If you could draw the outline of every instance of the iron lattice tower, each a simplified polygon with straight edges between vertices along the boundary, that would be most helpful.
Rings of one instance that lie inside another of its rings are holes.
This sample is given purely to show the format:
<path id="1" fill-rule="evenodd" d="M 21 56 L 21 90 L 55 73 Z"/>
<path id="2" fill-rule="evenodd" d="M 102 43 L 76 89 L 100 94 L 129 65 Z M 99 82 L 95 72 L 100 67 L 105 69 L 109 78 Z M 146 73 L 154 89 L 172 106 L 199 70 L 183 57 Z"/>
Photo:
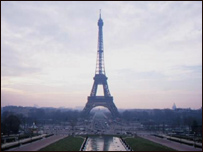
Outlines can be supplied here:
<path id="1" fill-rule="evenodd" d="M 83 112 L 84 116 L 87 116 L 94 107 L 101 106 L 108 108 L 111 113 L 113 117 L 119 117 L 119 114 L 117 109 L 113 101 L 113 98 L 110 93 L 107 82 L 107 78 L 105 72 L 104 62 L 104 58 L 103 39 L 103 31 L 102 29 L 103 25 L 103 21 L 101 17 L 101 11 L 100 13 L 100 17 L 98 21 L 98 29 L 99 27 L 98 34 L 98 44 L 97 57 L 95 74 L 94 79 L 94 83 L 91 92 L 89 97 L 88 95 L 88 103 L 87 101 L 85 108 L 84 106 Z M 103 88 L 104 96 L 96 96 L 98 85 L 103 85 Z"/>

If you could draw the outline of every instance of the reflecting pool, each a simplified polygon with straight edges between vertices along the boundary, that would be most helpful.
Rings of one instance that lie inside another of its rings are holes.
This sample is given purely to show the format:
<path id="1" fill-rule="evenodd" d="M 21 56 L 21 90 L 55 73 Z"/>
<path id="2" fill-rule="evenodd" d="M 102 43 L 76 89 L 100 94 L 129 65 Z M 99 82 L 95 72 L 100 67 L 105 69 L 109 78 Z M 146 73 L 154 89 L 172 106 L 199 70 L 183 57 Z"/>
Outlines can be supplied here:
<path id="1" fill-rule="evenodd" d="M 84 151 L 126 151 L 125 147 L 122 144 L 120 140 L 120 138 L 111 136 L 91 136 L 93 137 L 89 137 L 87 141 L 85 146 Z"/>

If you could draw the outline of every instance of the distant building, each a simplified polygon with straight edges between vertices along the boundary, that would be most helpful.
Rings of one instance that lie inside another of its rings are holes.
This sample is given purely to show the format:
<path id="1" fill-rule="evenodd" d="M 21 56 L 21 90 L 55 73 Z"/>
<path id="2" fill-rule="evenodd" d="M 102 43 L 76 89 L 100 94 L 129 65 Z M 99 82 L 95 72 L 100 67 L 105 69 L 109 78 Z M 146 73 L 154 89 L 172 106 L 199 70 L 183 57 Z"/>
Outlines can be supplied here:
<path id="1" fill-rule="evenodd" d="M 33 124 L 30 128 L 31 133 L 35 134 L 38 133 L 38 128 L 35 123 L 34 121 Z"/>
<path id="2" fill-rule="evenodd" d="M 176 110 L 176 107 L 175 102 L 172 107 L 172 110 Z"/>

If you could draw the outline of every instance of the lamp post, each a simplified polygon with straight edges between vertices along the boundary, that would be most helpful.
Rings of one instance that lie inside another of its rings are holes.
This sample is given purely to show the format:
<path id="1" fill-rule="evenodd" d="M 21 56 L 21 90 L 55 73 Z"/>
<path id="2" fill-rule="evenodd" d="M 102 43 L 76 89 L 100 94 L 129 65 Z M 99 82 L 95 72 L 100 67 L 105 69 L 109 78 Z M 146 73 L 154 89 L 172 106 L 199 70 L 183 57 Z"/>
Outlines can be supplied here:
<path id="1" fill-rule="evenodd" d="M 122 133 L 122 120 L 120 121 L 121 129 L 121 135 Z"/>
<path id="2" fill-rule="evenodd" d="M 87 128 L 88 122 L 89 121 L 85 120 L 85 131 L 87 134 L 88 130 L 88 126 Z"/>
<path id="3" fill-rule="evenodd" d="M 18 141 L 18 146 L 19 144 L 19 134 L 17 134 L 18 138 L 17 137 Z"/>
<path id="4" fill-rule="evenodd" d="M 195 131 L 194 134 L 194 139 L 193 137 L 194 144 L 194 148 L 195 146 Z"/>

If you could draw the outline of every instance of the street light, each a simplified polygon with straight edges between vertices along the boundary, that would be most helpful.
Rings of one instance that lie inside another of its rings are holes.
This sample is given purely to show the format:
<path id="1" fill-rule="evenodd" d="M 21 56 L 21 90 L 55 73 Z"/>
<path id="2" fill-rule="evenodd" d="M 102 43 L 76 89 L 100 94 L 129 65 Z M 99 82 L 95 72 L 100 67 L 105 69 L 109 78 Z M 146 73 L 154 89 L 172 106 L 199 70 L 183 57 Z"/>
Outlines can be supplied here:
<path id="1" fill-rule="evenodd" d="M 18 140 L 18 146 L 19 144 L 19 134 L 17 134 Z"/>
<path id="2" fill-rule="evenodd" d="M 195 146 L 195 131 L 194 134 L 194 139 L 193 137 L 194 144 L 194 148 Z"/>

